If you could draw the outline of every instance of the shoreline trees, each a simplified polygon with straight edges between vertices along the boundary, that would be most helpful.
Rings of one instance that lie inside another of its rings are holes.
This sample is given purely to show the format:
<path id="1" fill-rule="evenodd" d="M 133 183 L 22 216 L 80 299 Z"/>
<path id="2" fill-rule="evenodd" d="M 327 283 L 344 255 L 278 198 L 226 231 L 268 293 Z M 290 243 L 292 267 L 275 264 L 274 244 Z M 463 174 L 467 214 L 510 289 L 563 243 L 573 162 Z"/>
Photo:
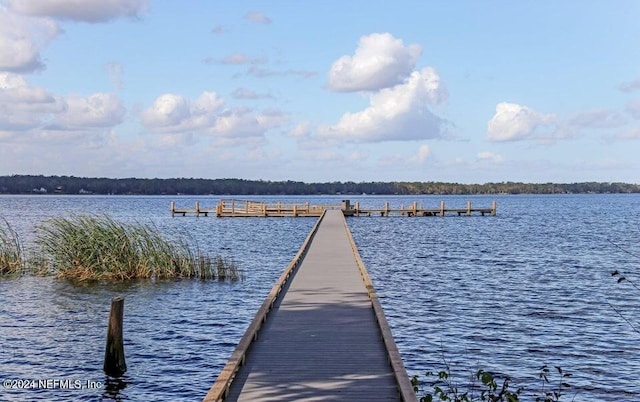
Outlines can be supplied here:
<path id="1" fill-rule="evenodd" d="M 297 181 L 277 181 L 249 180 L 232 178 L 214 179 L 188 178 L 153 179 L 139 178 L 94 178 L 66 176 L 18 175 L 0 177 L 0 194 L 106 194 L 129 195 L 317 195 L 352 194 L 409 195 L 427 194 L 446 195 L 517 194 L 558 194 L 581 193 L 640 193 L 640 184 L 591 182 L 575 183 L 533 183 L 507 182 L 476 184 L 469 184 L 438 182 L 340 182 L 308 183 Z"/>

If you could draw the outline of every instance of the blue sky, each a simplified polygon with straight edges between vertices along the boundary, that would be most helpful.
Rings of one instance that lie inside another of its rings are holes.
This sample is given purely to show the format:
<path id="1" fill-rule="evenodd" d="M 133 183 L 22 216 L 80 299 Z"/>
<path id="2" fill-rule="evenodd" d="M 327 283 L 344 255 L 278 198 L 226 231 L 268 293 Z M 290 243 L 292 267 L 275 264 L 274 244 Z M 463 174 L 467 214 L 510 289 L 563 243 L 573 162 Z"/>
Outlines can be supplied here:
<path id="1" fill-rule="evenodd" d="M 510 181 L 541 182 L 620 181 L 640 184 L 640 1 L 462 1 L 458 2 L 386 1 L 317 2 L 104 0 L 99 2 L 67 0 L 0 0 L 0 175 L 33 174 L 102 177 L 184 177 L 319 181 L 448 181 L 466 183 Z"/>

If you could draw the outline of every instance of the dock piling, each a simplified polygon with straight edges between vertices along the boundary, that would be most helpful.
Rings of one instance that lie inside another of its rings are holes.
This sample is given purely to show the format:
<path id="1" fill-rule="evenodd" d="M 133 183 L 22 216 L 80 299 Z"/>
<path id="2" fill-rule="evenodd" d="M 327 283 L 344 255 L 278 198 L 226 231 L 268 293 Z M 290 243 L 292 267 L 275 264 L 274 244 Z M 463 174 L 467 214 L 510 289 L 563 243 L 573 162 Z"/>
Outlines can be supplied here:
<path id="1" fill-rule="evenodd" d="M 112 299 L 106 344 L 104 364 L 103 369 L 106 374 L 113 377 L 119 377 L 123 375 L 127 369 L 123 344 L 123 319 L 124 297 L 119 296 Z"/>

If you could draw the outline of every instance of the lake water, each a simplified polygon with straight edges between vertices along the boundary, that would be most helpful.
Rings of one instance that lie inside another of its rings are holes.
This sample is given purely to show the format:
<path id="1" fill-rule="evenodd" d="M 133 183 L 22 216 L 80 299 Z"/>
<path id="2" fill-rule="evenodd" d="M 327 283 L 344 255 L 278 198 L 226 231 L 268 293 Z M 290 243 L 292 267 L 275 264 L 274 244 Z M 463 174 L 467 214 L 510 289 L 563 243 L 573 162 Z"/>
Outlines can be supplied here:
<path id="1" fill-rule="evenodd" d="M 540 389 L 539 368 L 546 363 L 572 373 L 563 401 L 640 401 L 640 334 L 630 326 L 640 327 L 640 291 L 626 282 L 618 284 L 609 272 L 618 270 L 640 285 L 640 195 L 526 195 L 518 196 L 423 196 L 419 197 L 349 196 L 363 207 L 410 205 L 414 201 L 437 209 L 442 199 L 451 207 L 465 207 L 467 199 L 480 208 L 498 201 L 498 216 L 349 218 L 348 223 L 378 292 L 409 374 L 440 370 L 446 360 L 462 389 L 477 368 L 511 375 L 514 385 L 527 387 L 524 400 L 535 400 L 534 391 Z M 215 206 L 219 197 L 0 196 L 0 217 L 6 218 L 26 243 L 32 243 L 35 228 L 50 217 L 86 213 L 106 214 L 118 220 L 154 224 L 168 237 L 189 237 L 207 252 L 233 258 L 247 276 L 243 283 L 202 282 L 189 280 L 78 286 L 48 277 L 0 278 L 0 380 L 51 380 L 31 390 L 0 390 L 0 400 L 200 400 L 205 395 L 263 300 L 314 224 L 315 218 L 258 218 L 170 217 L 169 204 L 174 199 L 179 207 L 192 207 L 197 198 L 203 207 Z M 110 379 L 102 372 L 107 322 L 111 298 L 125 295 L 124 339 L 128 370 L 122 379 Z M 253 199 L 336 204 L 345 196 L 326 197 L 257 197 Z M 64 389 L 66 384 L 83 389 Z"/>

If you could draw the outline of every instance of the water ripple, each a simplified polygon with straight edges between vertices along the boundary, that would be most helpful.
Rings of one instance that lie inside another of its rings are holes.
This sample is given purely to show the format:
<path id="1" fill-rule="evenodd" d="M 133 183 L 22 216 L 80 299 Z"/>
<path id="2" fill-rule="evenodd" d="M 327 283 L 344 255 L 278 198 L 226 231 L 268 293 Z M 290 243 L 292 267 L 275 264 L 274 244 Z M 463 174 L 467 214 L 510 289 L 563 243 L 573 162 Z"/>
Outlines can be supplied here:
<path id="1" fill-rule="evenodd" d="M 356 218 L 348 220 L 362 256 L 370 272 L 408 370 L 413 374 L 442 368 L 445 359 L 458 378 L 465 378 L 478 368 L 511 375 L 515 384 L 526 386 L 529 397 L 539 388 L 538 371 L 543 364 L 556 365 L 573 374 L 570 400 L 581 401 L 640 401 L 640 346 L 637 334 L 613 308 L 639 325 L 640 305 L 637 290 L 616 284 L 609 274 L 613 268 L 637 277 L 639 262 L 612 244 L 638 248 L 640 203 L 639 195 L 568 196 L 498 196 L 499 213 L 497 217 L 399 218 Z M 178 281 L 79 286 L 47 278 L 0 279 L 0 377 L 4 379 L 76 379 L 102 384 L 99 389 L 46 389 L 4 392 L 1 399 L 11 401 L 88 400 L 199 400 L 205 395 L 278 276 L 288 263 L 314 223 L 313 219 L 251 219 L 171 218 L 167 212 L 169 199 L 165 197 L 0 197 L 0 211 L 27 241 L 34 237 L 34 228 L 49 217 L 97 210 L 121 220 L 150 222 L 169 236 L 186 236 L 196 240 L 203 251 L 235 259 L 247 274 L 245 283 Z M 125 344 L 128 372 L 120 379 L 105 377 L 102 367 L 110 300 L 116 295 L 125 295 Z M 441 197 L 426 196 L 417 198 L 366 197 L 360 200 L 362 207 L 379 207 L 388 199 L 394 207 L 416 201 L 425 205 L 438 205 Z M 489 205 L 494 197 L 446 197 L 447 205 L 464 205 L 468 198 L 476 205 Z M 192 206 L 196 199 L 185 197 L 177 203 Z M 332 203 L 340 199 L 320 197 L 318 203 Z M 213 196 L 200 204 L 213 205 L 218 201 Z"/>
<path id="2" fill-rule="evenodd" d="M 539 389 L 538 370 L 543 364 L 556 365 L 573 374 L 570 380 L 576 401 L 605 401 L 640 400 L 640 347 L 637 342 L 638 335 L 610 306 L 615 306 L 631 319 L 640 316 L 639 294 L 629 287 L 617 286 L 608 273 L 614 268 L 630 273 L 637 272 L 638 262 L 612 247 L 612 242 L 624 245 L 638 244 L 638 222 L 630 222 L 626 217 L 640 215 L 640 196 L 610 196 L 612 211 L 603 207 L 604 196 L 545 197 L 523 196 L 499 199 L 500 213 L 496 218 L 396 219 L 351 219 L 349 223 L 363 258 L 373 279 L 407 368 L 413 374 L 443 369 L 445 359 L 458 378 L 469 375 L 479 368 L 510 375 L 516 384 L 525 386 L 530 397 Z M 555 202 L 553 210 L 544 207 L 551 199 Z"/>

